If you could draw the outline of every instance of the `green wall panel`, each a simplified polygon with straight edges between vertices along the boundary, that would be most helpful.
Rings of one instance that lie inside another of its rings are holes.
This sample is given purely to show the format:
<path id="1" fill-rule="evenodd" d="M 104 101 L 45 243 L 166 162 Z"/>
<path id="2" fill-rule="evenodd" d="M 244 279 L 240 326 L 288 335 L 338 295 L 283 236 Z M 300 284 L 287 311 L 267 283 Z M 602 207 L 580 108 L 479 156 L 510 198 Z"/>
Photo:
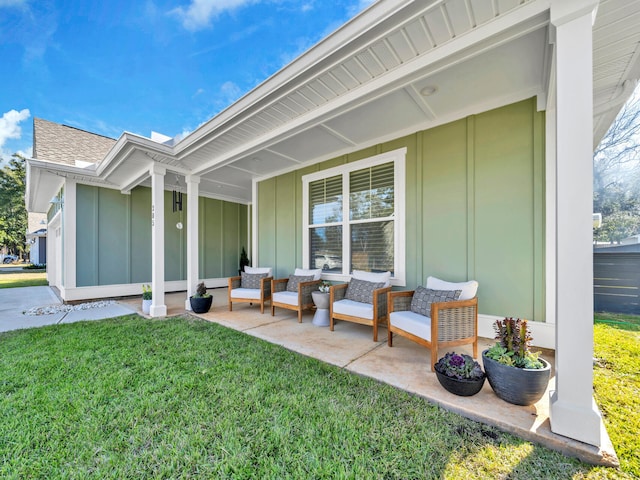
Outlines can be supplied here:
<path id="1" fill-rule="evenodd" d="M 98 194 L 98 277 L 98 284 L 103 285 L 129 283 L 130 264 L 128 260 L 130 247 L 129 238 L 129 195 L 123 195 L 118 191 L 107 189 L 99 189 Z"/>
<path id="2" fill-rule="evenodd" d="M 475 263 L 476 277 L 483 287 L 483 313 L 533 318 L 534 229 L 533 212 L 533 128 L 530 102 L 525 102 L 478 115 L 475 122 Z"/>
<path id="3" fill-rule="evenodd" d="M 167 281 L 186 280 L 186 241 L 187 223 L 186 218 L 187 198 L 186 194 L 183 194 L 183 211 L 178 210 L 173 213 L 173 197 L 171 191 L 165 191 L 164 197 L 165 231 L 164 242 L 165 240 L 165 278 Z M 184 228 L 180 229 L 177 228 L 177 223 L 182 223 Z"/>
<path id="4" fill-rule="evenodd" d="M 98 238 L 97 234 L 98 230 L 98 214 L 97 210 L 98 202 L 98 188 L 78 184 L 76 188 L 76 198 L 77 202 L 76 211 L 77 220 L 76 235 L 76 263 L 77 267 L 76 282 L 77 286 L 98 285 Z"/>
<path id="5" fill-rule="evenodd" d="M 130 229 L 131 233 L 131 247 L 130 251 L 131 273 L 131 283 L 147 283 L 151 282 L 152 272 L 152 258 L 151 243 L 152 239 L 151 228 L 151 188 L 139 187 L 131 190 L 131 225 Z"/>
<path id="6" fill-rule="evenodd" d="M 77 185 L 77 286 L 84 286 L 151 282 L 151 189 L 144 187 L 137 187 L 127 196 L 115 190 L 83 185 Z M 248 206 L 219 200 L 200 198 L 200 278 L 221 278 L 237 274 L 238 264 L 241 248 L 248 245 Z M 165 280 L 186 280 L 186 242 L 187 230 L 186 211 L 188 199 L 185 194 L 182 212 L 172 212 L 172 192 L 165 192 L 164 205 L 165 225 Z M 178 222 L 183 223 L 183 230 L 176 227 Z"/>
<path id="7" fill-rule="evenodd" d="M 260 264 L 274 267 L 279 275 L 288 274 L 293 267 L 302 264 L 302 175 L 400 148 L 406 147 L 406 289 L 422 284 L 429 274 L 456 281 L 474 278 L 479 281 L 480 313 L 521 316 L 544 322 L 544 113 L 536 111 L 535 99 L 530 99 L 371 147 L 259 183 L 257 230 Z"/>
<path id="8" fill-rule="evenodd" d="M 460 121 L 424 132 L 422 140 L 422 173 L 421 182 L 410 189 L 419 193 L 421 200 L 416 209 L 408 209 L 416 214 L 422 227 L 422 242 L 420 247 L 422 260 L 422 275 L 415 279 L 417 284 L 423 284 L 427 276 L 431 275 L 456 281 L 468 279 L 467 234 L 467 154 L 466 141 L 467 129 L 466 122 Z M 411 219 L 407 223 L 414 223 Z"/>

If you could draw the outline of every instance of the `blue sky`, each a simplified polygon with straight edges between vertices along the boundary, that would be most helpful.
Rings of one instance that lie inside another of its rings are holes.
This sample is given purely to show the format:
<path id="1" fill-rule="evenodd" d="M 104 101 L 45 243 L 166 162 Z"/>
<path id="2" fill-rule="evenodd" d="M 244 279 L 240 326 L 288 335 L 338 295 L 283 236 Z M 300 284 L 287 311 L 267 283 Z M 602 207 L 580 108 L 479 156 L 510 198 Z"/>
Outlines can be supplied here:
<path id="1" fill-rule="evenodd" d="M 116 138 L 124 131 L 150 136 L 152 130 L 171 136 L 190 132 L 263 81 L 345 22 L 371 4 L 374 0 L 150 0 L 146 1 L 28 0 L 0 0 L 0 154 L 5 161 L 16 151 L 31 156 L 33 116 Z"/>

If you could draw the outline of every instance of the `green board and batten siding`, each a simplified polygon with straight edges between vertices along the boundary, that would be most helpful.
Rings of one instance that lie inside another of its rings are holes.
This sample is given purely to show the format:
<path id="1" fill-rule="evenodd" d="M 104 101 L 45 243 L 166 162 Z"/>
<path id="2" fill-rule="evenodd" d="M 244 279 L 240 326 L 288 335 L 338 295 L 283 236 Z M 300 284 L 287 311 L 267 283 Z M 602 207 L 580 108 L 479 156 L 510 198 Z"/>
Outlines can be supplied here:
<path id="1" fill-rule="evenodd" d="M 133 190 L 129 196 L 114 190 L 78 184 L 77 189 L 77 246 L 76 251 L 77 271 L 76 280 L 77 286 L 87 286 L 151 282 L 151 192 L 149 188 L 139 187 Z M 230 202 L 200 197 L 199 202 L 199 269 L 201 278 L 219 278 L 237 275 L 240 250 L 248 245 L 247 206 Z M 165 280 L 186 280 L 186 207 L 188 199 L 185 194 L 182 213 L 172 211 L 171 192 L 165 192 Z M 184 224 L 182 231 L 176 228 L 178 221 Z"/>
<path id="2" fill-rule="evenodd" d="M 480 314 L 518 316 L 539 321 L 545 320 L 544 275 L 544 205 L 544 112 L 537 112 L 534 98 L 411 135 L 260 182 L 258 186 L 258 209 L 257 228 L 260 265 L 275 267 L 277 277 L 286 276 L 302 263 L 302 175 L 400 148 L 406 147 L 406 227 L 407 289 L 423 284 L 427 276 L 432 275 L 454 281 L 476 279 L 480 284 L 479 294 Z"/>

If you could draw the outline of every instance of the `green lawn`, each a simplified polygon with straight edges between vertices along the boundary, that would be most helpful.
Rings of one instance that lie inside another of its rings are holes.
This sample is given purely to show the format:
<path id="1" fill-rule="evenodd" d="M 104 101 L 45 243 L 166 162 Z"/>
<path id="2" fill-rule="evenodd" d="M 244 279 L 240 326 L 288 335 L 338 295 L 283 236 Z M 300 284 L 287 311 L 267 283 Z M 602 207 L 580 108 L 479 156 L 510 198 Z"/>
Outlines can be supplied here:
<path id="1" fill-rule="evenodd" d="M 229 329 L 203 321 L 181 318 L 151 321 L 134 315 L 110 320 L 53 326 L 0 334 L 0 478 L 491 478 L 543 479 L 570 478 L 630 478 L 637 467 L 637 442 L 627 452 L 615 445 L 625 457 L 624 471 L 592 466 L 448 412 L 416 396 Z M 624 429 L 626 421 L 608 415 L 608 421 Z"/>
<path id="2" fill-rule="evenodd" d="M 594 328 L 594 337 L 596 364 L 594 371 L 594 395 L 603 415 L 604 421 L 621 463 L 622 470 L 631 473 L 640 479 L 640 317 L 627 315 L 599 314 L 596 318 L 596 324 Z"/>
<path id="3" fill-rule="evenodd" d="M 48 285 L 46 278 L 46 270 L 32 270 L 12 271 L 17 265 L 2 265 L 0 268 L 0 288 L 8 288 L 34 286 L 44 286 Z"/>

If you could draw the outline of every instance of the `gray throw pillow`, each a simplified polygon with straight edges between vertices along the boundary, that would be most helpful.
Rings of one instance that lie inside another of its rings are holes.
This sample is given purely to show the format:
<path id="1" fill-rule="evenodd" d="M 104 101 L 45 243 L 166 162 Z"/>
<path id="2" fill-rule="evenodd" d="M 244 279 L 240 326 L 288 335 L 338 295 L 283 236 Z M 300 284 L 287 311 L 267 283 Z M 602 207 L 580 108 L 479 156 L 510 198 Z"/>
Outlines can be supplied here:
<path id="1" fill-rule="evenodd" d="M 250 274 L 245 272 L 241 272 L 241 288 L 252 289 L 261 289 L 261 279 L 268 277 L 268 273 Z"/>
<path id="2" fill-rule="evenodd" d="M 312 281 L 315 277 L 313 275 L 309 276 L 302 276 L 290 275 L 287 284 L 286 291 L 293 292 L 298 292 L 298 287 L 299 283 L 304 282 Z"/>
<path id="3" fill-rule="evenodd" d="M 347 299 L 363 303 L 373 304 L 373 294 L 374 290 L 385 287 L 385 282 L 370 282 L 353 278 L 352 278 L 348 285 L 345 297 Z"/>
<path id="4" fill-rule="evenodd" d="M 413 295 L 410 307 L 411 311 L 427 317 L 431 317 L 431 303 L 454 301 L 458 299 L 462 291 L 463 290 L 432 290 L 418 285 Z"/>

